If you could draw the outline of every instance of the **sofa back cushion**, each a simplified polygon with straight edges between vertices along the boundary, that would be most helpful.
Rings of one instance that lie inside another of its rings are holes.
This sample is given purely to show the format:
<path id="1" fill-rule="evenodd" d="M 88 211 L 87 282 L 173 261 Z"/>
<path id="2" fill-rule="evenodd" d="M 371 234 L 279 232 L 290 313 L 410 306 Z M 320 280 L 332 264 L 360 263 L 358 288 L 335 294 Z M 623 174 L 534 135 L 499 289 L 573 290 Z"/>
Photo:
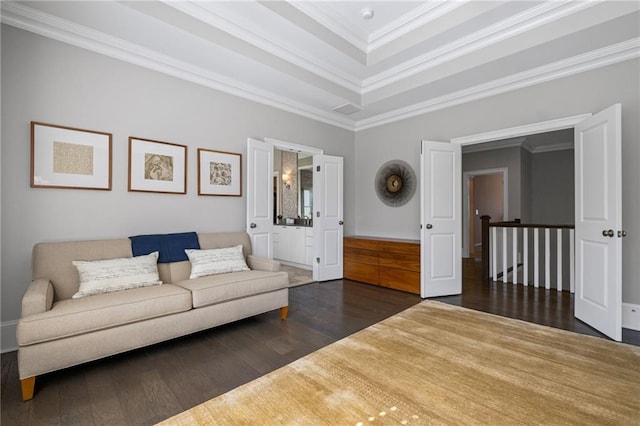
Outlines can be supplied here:
<path id="1" fill-rule="evenodd" d="M 66 242 L 39 243 L 34 246 L 32 254 L 32 279 L 44 278 L 50 280 L 54 288 L 54 301 L 71 298 L 79 289 L 79 276 L 77 268 L 71 263 L 75 260 L 84 260 L 88 261 L 128 257 L 132 257 L 130 239 L 114 239 L 112 240 L 101 240 Z"/>

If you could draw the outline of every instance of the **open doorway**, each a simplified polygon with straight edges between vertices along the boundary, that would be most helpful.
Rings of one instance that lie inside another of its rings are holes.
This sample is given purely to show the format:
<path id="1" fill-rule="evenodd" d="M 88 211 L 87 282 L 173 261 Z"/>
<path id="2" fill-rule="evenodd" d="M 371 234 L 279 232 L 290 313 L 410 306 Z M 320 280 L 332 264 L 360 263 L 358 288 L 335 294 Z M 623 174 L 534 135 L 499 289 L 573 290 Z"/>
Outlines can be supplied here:
<path id="1" fill-rule="evenodd" d="M 489 215 L 496 221 L 504 221 L 508 216 L 508 167 L 467 171 L 463 172 L 463 209 L 464 213 L 463 220 L 463 257 L 480 260 L 482 252 L 481 216 Z M 469 156 L 465 157 L 463 153 L 463 160 L 469 160 Z"/>
<path id="2" fill-rule="evenodd" d="M 462 149 L 463 193 L 463 257 L 476 258 L 481 257 L 481 215 L 491 216 L 491 222 L 511 222 L 517 220 L 524 224 L 551 225 L 551 273 L 546 276 L 554 280 L 551 287 L 555 288 L 557 273 L 555 237 L 556 233 L 554 226 L 572 226 L 574 222 L 575 186 L 574 173 L 574 128 L 538 133 L 472 145 Z M 565 235 L 562 249 L 565 261 L 569 259 L 568 239 Z M 562 288 L 566 289 L 569 279 L 568 267 L 563 270 Z M 509 235 L 508 248 L 509 256 L 508 267 L 513 268 L 511 240 Z M 530 238 L 528 255 L 533 257 L 533 243 Z M 516 270 L 520 275 L 517 282 L 523 283 L 523 270 Z M 533 268 L 528 271 L 529 282 L 532 282 Z M 521 263 L 522 250 L 518 249 L 518 263 Z M 544 248 L 544 230 L 539 245 Z M 522 230 L 518 237 L 522 242 Z M 545 266 L 542 260 L 540 267 Z M 515 278 L 509 277 L 510 282 Z M 541 269 L 540 274 L 545 275 Z"/>

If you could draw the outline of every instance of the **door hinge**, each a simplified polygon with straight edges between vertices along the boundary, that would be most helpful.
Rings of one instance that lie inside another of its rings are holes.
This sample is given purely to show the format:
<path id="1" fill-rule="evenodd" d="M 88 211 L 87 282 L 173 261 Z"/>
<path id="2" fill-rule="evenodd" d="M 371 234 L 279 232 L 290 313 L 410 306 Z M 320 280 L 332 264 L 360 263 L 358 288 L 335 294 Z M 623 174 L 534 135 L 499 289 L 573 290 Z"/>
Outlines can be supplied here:
<path id="1" fill-rule="evenodd" d="M 320 258 L 318 257 L 316 257 L 316 263 L 320 264 Z"/>
<path id="2" fill-rule="evenodd" d="M 319 172 L 321 171 L 321 166 L 317 166 L 316 171 Z"/>
<path id="3" fill-rule="evenodd" d="M 320 218 L 320 213 L 318 210 L 316 213 L 316 217 L 319 218 Z"/>

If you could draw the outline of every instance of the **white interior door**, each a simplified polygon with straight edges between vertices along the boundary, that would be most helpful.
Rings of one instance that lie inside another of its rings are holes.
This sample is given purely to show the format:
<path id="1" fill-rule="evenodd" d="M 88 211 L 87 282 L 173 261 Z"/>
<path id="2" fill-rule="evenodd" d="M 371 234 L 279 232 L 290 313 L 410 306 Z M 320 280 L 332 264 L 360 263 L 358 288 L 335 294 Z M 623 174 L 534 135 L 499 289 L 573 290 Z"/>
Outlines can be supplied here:
<path id="1" fill-rule="evenodd" d="M 251 239 L 253 255 L 269 258 L 273 258 L 273 190 L 272 186 L 273 166 L 273 148 L 272 144 L 249 138 L 247 142 L 247 231 Z"/>
<path id="2" fill-rule="evenodd" d="M 574 134 L 575 142 L 575 273 L 576 280 L 575 303 L 575 317 L 583 321 L 615 340 L 620 341 L 622 336 L 621 323 L 622 297 L 621 261 L 622 257 L 621 176 L 621 105 L 616 104 L 576 125 Z"/>
<path id="3" fill-rule="evenodd" d="M 314 253 L 313 266 L 313 280 L 318 281 L 324 281 L 343 278 L 343 158 L 325 155 L 313 155 L 313 209 L 314 213 L 313 222 L 313 249 Z"/>
<path id="4" fill-rule="evenodd" d="M 462 247 L 461 234 L 462 230 L 461 181 L 461 145 L 441 142 L 422 141 L 421 168 L 421 292 L 422 298 L 460 294 L 462 290 Z"/>

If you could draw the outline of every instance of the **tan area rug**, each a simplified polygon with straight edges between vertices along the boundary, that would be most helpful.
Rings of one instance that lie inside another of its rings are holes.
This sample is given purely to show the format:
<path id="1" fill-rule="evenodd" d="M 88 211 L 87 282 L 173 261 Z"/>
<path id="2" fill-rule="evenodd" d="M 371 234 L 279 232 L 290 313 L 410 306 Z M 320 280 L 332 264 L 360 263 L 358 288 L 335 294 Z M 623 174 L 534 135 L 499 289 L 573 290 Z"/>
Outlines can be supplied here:
<path id="1" fill-rule="evenodd" d="M 426 301 L 388 319 L 317 351 L 273 372 L 167 420 L 165 425 L 392 425 L 445 424 L 520 425 L 525 424 L 640 425 L 640 348 L 430 301 Z"/>
<path id="2" fill-rule="evenodd" d="M 289 287 L 293 287 L 314 282 L 312 276 L 312 271 L 281 264 L 280 270 L 283 271 L 288 272 L 290 284 Z"/>

